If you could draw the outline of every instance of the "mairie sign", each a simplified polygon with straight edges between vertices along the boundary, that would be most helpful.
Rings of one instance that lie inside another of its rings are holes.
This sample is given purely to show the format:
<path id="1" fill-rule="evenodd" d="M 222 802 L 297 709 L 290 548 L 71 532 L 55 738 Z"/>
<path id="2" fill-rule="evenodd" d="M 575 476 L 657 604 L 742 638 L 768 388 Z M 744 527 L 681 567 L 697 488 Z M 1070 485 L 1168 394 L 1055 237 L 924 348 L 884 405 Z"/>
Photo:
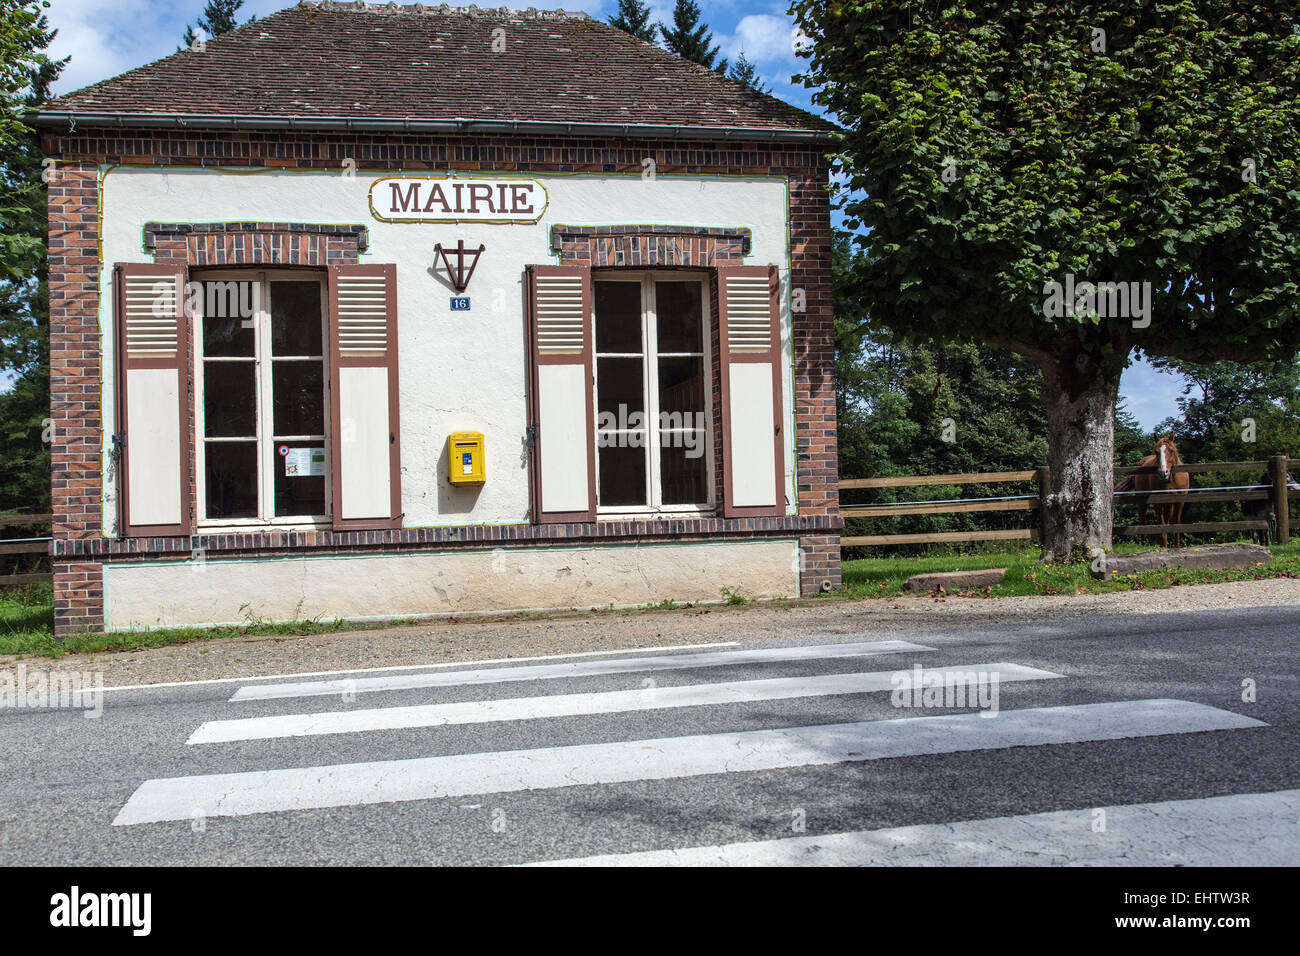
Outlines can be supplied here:
<path id="1" fill-rule="evenodd" d="M 375 180 L 370 187 L 369 199 L 372 213 L 377 220 L 392 222 L 534 222 L 540 219 L 548 203 L 547 191 L 539 181 L 527 179 L 456 179 L 437 177 L 392 177 Z"/>

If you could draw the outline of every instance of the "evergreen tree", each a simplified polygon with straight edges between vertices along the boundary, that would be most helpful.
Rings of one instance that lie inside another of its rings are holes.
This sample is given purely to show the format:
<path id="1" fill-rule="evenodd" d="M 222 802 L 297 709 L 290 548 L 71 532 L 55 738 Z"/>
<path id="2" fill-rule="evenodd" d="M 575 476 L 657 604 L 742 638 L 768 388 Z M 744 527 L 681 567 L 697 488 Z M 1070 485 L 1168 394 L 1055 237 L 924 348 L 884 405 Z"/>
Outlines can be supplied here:
<path id="1" fill-rule="evenodd" d="M 740 56 L 732 65 L 728 74 L 729 78 L 738 82 L 760 93 L 767 93 L 771 91 L 765 86 L 758 75 L 756 65 L 741 52 Z"/>
<path id="2" fill-rule="evenodd" d="M 242 6 L 243 0 L 208 0 L 202 15 L 194 25 L 187 26 L 180 50 L 190 50 L 198 38 L 195 27 L 202 31 L 205 39 L 210 39 L 240 26 L 236 18 L 237 10 Z"/>
<path id="3" fill-rule="evenodd" d="M 34 0 L 0 0 L 0 45 L 5 51 L 3 72 L 0 76 L 0 511 L 48 512 L 50 489 L 50 454 L 45 421 L 49 415 L 48 290 L 47 279 L 47 192 L 43 174 L 47 169 L 38 134 L 23 121 L 50 99 L 50 87 L 68 61 L 51 61 L 45 52 L 55 35 Z M 58 176 L 55 166 L 48 175 Z"/>
<path id="4" fill-rule="evenodd" d="M 707 25 L 700 22 L 701 11 L 699 5 L 693 0 L 676 0 L 673 12 L 673 30 L 660 21 L 658 28 L 669 50 L 682 58 L 695 62 L 726 75 L 728 63 L 725 58 L 715 63 L 720 47 L 712 44 L 712 34 Z"/>
<path id="5" fill-rule="evenodd" d="M 651 14 L 648 5 L 640 0 L 619 0 L 618 13 L 608 21 L 611 25 L 641 40 L 653 42 L 656 35 L 656 27 L 649 22 Z"/>

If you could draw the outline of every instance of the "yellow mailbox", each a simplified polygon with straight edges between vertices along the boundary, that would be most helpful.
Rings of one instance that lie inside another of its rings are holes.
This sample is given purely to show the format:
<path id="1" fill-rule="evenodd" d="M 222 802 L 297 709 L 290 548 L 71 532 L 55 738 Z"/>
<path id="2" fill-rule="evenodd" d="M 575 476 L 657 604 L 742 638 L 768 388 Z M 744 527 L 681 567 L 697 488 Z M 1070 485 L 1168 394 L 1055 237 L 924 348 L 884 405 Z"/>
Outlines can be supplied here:
<path id="1" fill-rule="evenodd" d="M 453 484 L 479 484 L 485 482 L 484 437 L 482 433 L 465 431 L 449 434 L 448 441 L 449 482 Z"/>

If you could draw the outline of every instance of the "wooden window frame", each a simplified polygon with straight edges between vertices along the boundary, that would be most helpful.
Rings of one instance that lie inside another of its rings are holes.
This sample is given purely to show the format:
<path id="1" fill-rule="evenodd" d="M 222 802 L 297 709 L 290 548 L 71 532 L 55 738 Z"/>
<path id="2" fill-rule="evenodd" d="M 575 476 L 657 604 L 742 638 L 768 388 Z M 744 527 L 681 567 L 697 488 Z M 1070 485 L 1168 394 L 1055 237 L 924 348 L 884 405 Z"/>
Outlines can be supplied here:
<path id="1" fill-rule="evenodd" d="M 714 320 L 710 299 L 711 275 L 706 271 L 689 269 L 633 270 L 617 268 L 592 270 L 592 421 L 598 423 L 599 392 L 599 358 L 616 353 L 602 353 L 596 350 L 595 284 L 606 281 L 638 282 L 641 293 L 643 404 L 647 414 L 647 436 L 646 505 L 604 506 L 599 503 L 599 426 L 594 426 L 595 443 L 591 451 L 595 459 L 596 480 L 597 520 L 621 520 L 640 515 L 669 518 L 710 516 L 717 512 L 712 404 L 713 389 L 711 332 Z M 698 353 L 660 353 L 658 346 L 658 317 L 655 285 L 656 281 L 694 281 L 699 284 L 701 297 L 701 349 L 699 353 L 702 365 L 705 426 L 704 446 L 706 501 L 697 504 L 662 505 L 661 455 L 658 362 L 660 357 Z"/>
<path id="2" fill-rule="evenodd" d="M 206 485 L 206 447 L 208 440 L 204 434 L 204 369 L 202 304 L 193 316 L 195 437 L 194 470 L 196 481 L 195 515 L 198 529 L 207 533 L 217 533 L 223 530 L 282 530 L 327 529 L 332 527 L 333 477 L 333 455 L 330 407 L 331 393 L 331 367 L 327 277 L 324 269 L 293 269 L 238 268 L 211 270 L 191 270 L 190 281 L 200 283 L 211 281 L 255 281 L 261 287 L 254 329 L 254 364 L 256 369 L 257 395 L 255 418 L 258 470 L 258 518 L 209 518 L 207 514 Z M 273 357 L 271 353 L 270 285 L 279 281 L 318 281 L 321 295 L 323 404 L 323 436 L 281 438 L 288 441 L 319 441 L 326 452 L 324 515 L 274 516 L 276 440 L 273 434 Z"/>

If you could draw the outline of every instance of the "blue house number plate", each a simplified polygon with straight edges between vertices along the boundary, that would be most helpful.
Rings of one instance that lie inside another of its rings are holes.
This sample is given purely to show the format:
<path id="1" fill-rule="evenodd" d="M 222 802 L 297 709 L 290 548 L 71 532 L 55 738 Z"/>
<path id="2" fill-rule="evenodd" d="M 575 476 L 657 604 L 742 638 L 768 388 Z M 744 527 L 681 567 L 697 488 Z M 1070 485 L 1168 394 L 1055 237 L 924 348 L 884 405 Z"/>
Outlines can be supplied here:
<path id="1" fill-rule="evenodd" d="M 466 296 L 462 297 L 450 297 L 450 306 L 452 311 L 466 311 L 471 309 L 470 297 Z"/>

